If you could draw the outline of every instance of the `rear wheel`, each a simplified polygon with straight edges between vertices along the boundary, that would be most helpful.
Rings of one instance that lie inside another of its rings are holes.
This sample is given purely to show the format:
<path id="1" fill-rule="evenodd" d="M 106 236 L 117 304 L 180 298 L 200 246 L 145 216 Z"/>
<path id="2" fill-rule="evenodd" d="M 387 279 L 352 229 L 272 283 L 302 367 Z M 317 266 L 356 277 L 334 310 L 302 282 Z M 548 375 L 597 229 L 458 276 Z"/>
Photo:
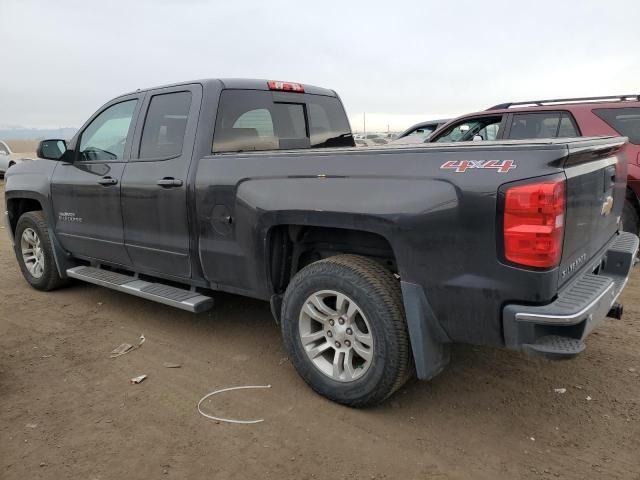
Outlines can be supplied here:
<path id="1" fill-rule="evenodd" d="M 622 229 L 627 232 L 633 233 L 638 236 L 640 228 L 640 221 L 638 213 L 633 203 L 628 200 L 625 200 L 622 217 Z"/>
<path id="2" fill-rule="evenodd" d="M 332 400 L 350 406 L 361 407 L 379 404 L 401 387 L 410 376 L 412 369 L 409 341 L 399 282 L 388 270 L 372 260 L 354 255 L 341 255 L 316 262 L 304 268 L 293 278 L 286 291 L 282 309 L 282 331 L 285 345 L 296 370 L 315 391 Z"/>
<path id="3" fill-rule="evenodd" d="M 52 246 L 43 212 L 39 211 L 32 211 L 24 214 L 19 218 L 15 234 L 15 253 L 21 270 L 24 277 L 31 286 L 39 290 L 48 291 L 64 285 L 67 281 L 59 276 L 55 262 Z"/>

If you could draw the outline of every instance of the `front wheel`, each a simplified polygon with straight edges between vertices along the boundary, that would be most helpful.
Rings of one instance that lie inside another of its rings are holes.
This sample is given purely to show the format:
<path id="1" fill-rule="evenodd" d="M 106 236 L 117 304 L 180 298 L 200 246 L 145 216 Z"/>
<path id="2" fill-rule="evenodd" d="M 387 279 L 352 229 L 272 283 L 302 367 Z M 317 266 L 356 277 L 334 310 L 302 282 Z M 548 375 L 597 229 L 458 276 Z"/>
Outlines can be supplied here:
<path id="1" fill-rule="evenodd" d="M 47 226 L 43 212 L 39 211 L 32 211 L 24 214 L 19 218 L 15 233 L 15 254 L 24 277 L 31 286 L 39 290 L 50 291 L 63 285 L 67 282 L 59 276 L 55 261 Z"/>
<path id="2" fill-rule="evenodd" d="M 352 407 L 364 407 L 380 403 L 402 386 L 412 373 L 410 347 L 399 282 L 391 273 L 379 264 L 364 257 L 352 255 L 340 255 L 316 262 L 304 268 L 293 278 L 286 291 L 282 309 L 282 331 L 285 345 L 293 364 L 300 375 L 315 391 L 332 400 Z"/>

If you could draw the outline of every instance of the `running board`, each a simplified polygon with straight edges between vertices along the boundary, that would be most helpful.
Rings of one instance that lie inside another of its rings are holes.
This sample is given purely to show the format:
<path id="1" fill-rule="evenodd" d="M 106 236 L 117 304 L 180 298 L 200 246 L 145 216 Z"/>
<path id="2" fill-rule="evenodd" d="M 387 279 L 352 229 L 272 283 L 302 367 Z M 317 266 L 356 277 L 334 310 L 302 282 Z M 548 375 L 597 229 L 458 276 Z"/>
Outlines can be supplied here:
<path id="1" fill-rule="evenodd" d="M 78 266 L 65 271 L 69 277 L 147 299 L 194 313 L 198 313 L 207 310 L 213 306 L 213 299 L 194 291 L 182 289 L 158 283 L 154 283 L 141 280 L 133 276 L 118 273 L 98 268 L 85 266 Z"/>

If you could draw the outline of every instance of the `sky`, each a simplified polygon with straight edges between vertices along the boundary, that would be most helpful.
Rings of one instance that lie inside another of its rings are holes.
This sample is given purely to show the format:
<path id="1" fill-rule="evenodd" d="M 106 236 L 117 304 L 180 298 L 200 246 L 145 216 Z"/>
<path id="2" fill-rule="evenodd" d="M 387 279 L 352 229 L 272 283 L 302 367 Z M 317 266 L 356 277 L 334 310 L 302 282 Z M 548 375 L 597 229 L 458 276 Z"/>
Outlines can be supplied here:
<path id="1" fill-rule="evenodd" d="M 0 127 L 18 126 L 44 128 L 79 127 L 99 106 L 115 96 L 135 89 L 201 78 L 249 77 L 301 82 L 334 89 L 341 95 L 354 130 L 362 130 L 363 112 L 367 118 L 367 130 L 400 130 L 417 121 L 456 116 L 507 101 L 583 96 L 640 93 L 640 4 L 639 0 L 525 1 L 370 1 L 163 0 L 0 0 Z"/>

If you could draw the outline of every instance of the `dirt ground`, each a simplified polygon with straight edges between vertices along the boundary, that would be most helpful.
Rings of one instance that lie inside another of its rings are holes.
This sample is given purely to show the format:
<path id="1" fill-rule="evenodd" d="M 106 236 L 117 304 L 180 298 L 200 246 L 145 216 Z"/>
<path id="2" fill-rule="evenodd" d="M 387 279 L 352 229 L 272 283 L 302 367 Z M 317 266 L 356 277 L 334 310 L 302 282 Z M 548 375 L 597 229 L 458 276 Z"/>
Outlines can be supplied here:
<path id="1" fill-rule="evenodd" d="M 624 292 L 625 316 L 621 321 L 611 320 L 589 338 L 587 351 L 573 361 L 555 363 L 488 348 L 456 346 L 448 369 L 431 382 L 412 381 L 385 404 L 375 409 L 355 410 L 336 405 L 312 393 L 289 364 L 267 304 L 235 296 L 215 294 L 216 305 L 211 312 L 195 315 L 98 287 L 80 284 L 50 294 L 31 290 L 19 273 L 5 230 L 0 232 L 0 479 L 147 479 L 151 478 L 280 479 L 463 479 L 572 478 L 640 479 L 640 267 Z M 271 384 L 273 389 L 225 393 L 204 404 L 210 414 L 239 418 L 265 418 L 263 423 L 247 426 L 216 423 L 199 415 L 195 406 L 202 396 L 219 387 Z M 109 358 L 110 351 L 123 342 L 135 343 L 141 333 L 147 338 L 141 348 L 116 359 Z M 132 386 L 129 379 L 142 373 L 149 376 L 142 384 Z M 163 362 L 178 362 L 182 368 L 164 368 Z"/>

